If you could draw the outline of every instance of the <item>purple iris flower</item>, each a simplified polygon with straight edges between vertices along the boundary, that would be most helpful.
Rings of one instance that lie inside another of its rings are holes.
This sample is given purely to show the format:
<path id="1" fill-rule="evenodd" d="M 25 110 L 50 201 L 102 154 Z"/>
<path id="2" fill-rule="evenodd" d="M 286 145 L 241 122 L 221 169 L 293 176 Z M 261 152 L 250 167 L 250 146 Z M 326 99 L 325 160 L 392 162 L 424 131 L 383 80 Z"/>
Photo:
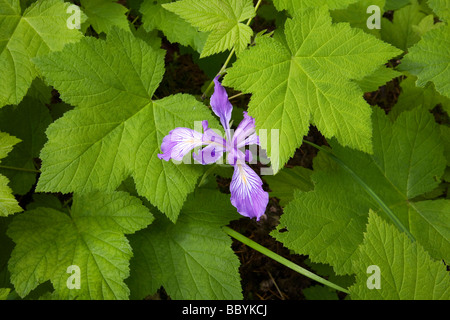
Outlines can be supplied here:
<path id="1" fill-rule="evenodd" d="M 252 155 L 249 150 L 241 151 L 245 146 L 259 144 L 259 138 L 256 134 L 255 127 L 255 120 L 245 112 L 243 118 L 233 135 L 230 125 L 232 106 L 228 99 L 227 92 L 216 76 L 214 80 L 215 88 L 210 101 L 213 112 L 219 117 L 226 134 L 226 139 L 209 128 L 207 120 L 202 121 L 203 133 L 187 128 L 178 127 L 172 130 L 164 138 L 161 146 L 162 154 L 158 154 L 159 159 L 163 159 L 167 161 L 171 159 L 181 161 L 185 155 L 197 147 L 204 146 L 198 153 L 193 153 L 194 160 L 204 165 L 217 162 L 226 153 L 228 163 L 234 167 L 234 172 L 230 186 L 231 202 L 241 215 L 259 220 L 264 213 L 269 200 L 268 193 L 263 190 L 261 178 L 244 162 L 252 162 Z"/>

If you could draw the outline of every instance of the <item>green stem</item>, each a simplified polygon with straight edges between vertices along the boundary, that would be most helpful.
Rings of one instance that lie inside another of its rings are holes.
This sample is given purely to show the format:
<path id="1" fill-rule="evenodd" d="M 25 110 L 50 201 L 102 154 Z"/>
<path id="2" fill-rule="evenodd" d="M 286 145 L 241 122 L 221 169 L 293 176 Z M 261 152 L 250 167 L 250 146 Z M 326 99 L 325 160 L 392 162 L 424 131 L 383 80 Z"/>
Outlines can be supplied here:
<path id="1" fill-rule="evenodd" d="M 304 142 L 324 152 L 352 176 L 363 188 L 380 206 L 392 221 L 401 231 L 405 232 L 412 242 L 414 242 L 415 238 L 392 211 L 384 202 L 365 182 L 351 169 L 340 159 L 335 155 L 331 152 L 326 149 L 319 146 L 309 141 L 304 140 Z"/>
<path id="2" fill-rule="evenodd" d="M 220 75 L 224 72 L 234 53 L 235 52 L 235 48 L 233 48 L 227 58 L 225 62 L 220 70 L 216 75 L 214 78 Z M 202 96 L 202 100 L 206 99 L 207 96 L 213 85 L 214 85 L 214 81 L 212 80 L 205 91 Z"/>
<path id="3" fill-rule="evenodd" d="M 23 168 L 14 167 L 8 166 L 0 165 L 0 168 L 10 170 L 21 171 L 35 173 L 40 173 L 40 171 L 39 170 Z"/>
<path id="4" fill-rule="evenodd" d="M 228 235 L 261 253 L 274 260 L 299 273 L 313 280 L 337 290 L 345 293 L 349 294 L 349 291 L 327 280 L 320 277 L 279 255 L 255 242 L 232 229 L 226 226 L 222 228 Z"/>
<path id="5" fill-rule="evenodd" d="M 233 47 L 225 62 L 218 73 L 216 75 L 214 78 L 220 75 L 222 75 L 226 69 L 231 59 L 235 52 L 235 47 Z M 203 99 L 201 100 L 205 100 L 214 83 L 212 80 L 203 94 L 201 98 Z M 259 0 L 255 7 L 255 14 L 258 9 L 262 1 L 263 0 Z M 246 24 L 248 27 L 254 18 L 249 18 Z"/>

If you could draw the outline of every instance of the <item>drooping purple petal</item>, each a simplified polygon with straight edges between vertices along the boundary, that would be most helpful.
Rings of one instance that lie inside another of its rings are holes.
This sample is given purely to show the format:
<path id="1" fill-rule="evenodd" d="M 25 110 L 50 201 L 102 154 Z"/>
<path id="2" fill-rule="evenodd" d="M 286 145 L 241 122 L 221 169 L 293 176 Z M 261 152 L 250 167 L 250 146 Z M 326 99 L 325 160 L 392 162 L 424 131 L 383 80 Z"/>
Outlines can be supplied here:
<path id="1" fill-rule="evenodd" d="M 195 148 L 203 144 L 203 135 L 197 131 L 187 128 L 180 127 L 174 129 L 170 131 L 168 135 L 164 137 L 161 146 L 162 154 L 158 154 L 158 158 L 167 161 L 171 159 L 181 161 L 185 155 Z"/>
<path id="2" fill-rule="evenodd" d="M 210 102 L 213 111 L 220 119 L 221 123 L 225 130 L 229 130 L 229 123 L 231 119 L 232 110 L 233 108 L 231 104 L 228 99 L 228 95 L 225 89 L 219 81 L 219 75 L 214 80 L 215 85 L 214 92 L 211 97 Z"/>
<path id="3" fill-rule="evenodd" d="M 265 212 L 268 202 L 269 197 L 267 192 L 264 191 L 262 187 L 262 181 L 258 175 L 247 165 L 241 161 L 238 161 L 234 168 L 234 172 L 230 186 L 231 196 L 231 202 L 236 208 L 238 212 L 242 215 L 250 218 L 254 218 L 258 221 Z"/>

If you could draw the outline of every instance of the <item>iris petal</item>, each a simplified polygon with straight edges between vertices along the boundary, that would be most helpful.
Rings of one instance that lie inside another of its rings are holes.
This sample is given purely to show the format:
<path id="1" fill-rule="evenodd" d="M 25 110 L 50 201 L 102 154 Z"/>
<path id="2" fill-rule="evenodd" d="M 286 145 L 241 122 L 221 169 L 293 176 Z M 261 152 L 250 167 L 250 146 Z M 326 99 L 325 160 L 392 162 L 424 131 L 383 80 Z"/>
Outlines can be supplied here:
<path id="1" fill-rule="evenodd" d="M 249 144 L 253 144 L 253 143 L 258 141 L 257 136 L 253 137 L 255 133 L 255 120 L 244 111 L 244 119 L 241 121 L 233 135 L 233 139 L 232 143 L 234 147 L 239 148 L 245 145 Z M 250 137 L 252 136 L 252 141 L 247 141 L 245 140 Z M 253 142 L 251 143 L 246 143 L 248 142 Z"/>
<path id="2" fill-rule="evenodd" d="M 234 166 L 234 172 L 230 187 L 231 195 L 231 202 L 236 208 L 238 212 L 242 215 L 250 218 L 254 218 L 258 221 L 265 212 L 268 202 L 269 197 L 267 192 L 264 191 L 262 187 L 262 180 L 250 167 L 241 161 Z"/>
<path id="3" fill-rule="evenodd" d="M 158 158 L 168 161 L 172 159 L 179 161 L 181 161 L 185 155 L 196 147 L 203 145 L 203 135 L 200 133 L 192 129 L 179 127 L 174 129 L 170 131 L 168 135 L 164 137 L 161 146 L 162 154 L 158 154 Z"/>
<path id="4" fill-rule="evenodd" d="M 216 163 L 223 155 L 224 147 L 216 144 L 210 144 L 204 148 L 199 150 L 197 155 L 194 151 L 193 156 L 194 160 L 204 165 L 209 164 Z"/>
<path id="5" fill-rule="evenodd" d="M 218 80 L 219 76 L 214 79 L 215 86 L 213 95 L 211 96 L 210 103 L 213 111 L 220 119 L 221 123 L 225 130 L 229 130 L 229 123 L 231 119 L 232 110 L 233 108 L 231 104 L 228 99 L 228 95 L 225 89 Z"/>

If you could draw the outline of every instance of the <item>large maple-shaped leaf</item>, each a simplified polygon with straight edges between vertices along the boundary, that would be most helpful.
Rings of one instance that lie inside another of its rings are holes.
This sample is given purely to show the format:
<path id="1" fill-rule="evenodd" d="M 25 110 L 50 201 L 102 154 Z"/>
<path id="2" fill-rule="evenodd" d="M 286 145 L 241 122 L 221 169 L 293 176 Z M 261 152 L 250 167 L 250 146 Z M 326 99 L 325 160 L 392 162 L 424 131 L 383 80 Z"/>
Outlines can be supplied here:
<path id="1" fill-rule="evenodd" d="M 372 212 L 369 216 L 368 224 L 363 243 L 359 248 L 353 260 L 353 269 L 356 274 L 356 283 L 349 290 L 351 299 L 394 300 L 450 300 L 450 277 L 445 265 L 442 261 L 435 261 L 418 243 L 412 243 L 407 236 Z M 369 289 L 367 285 L 369 275 L 366 269 L 373 265 L 378 266 L 380 273 L 379 283 L 381 287 Z"/>
<path id="2" fill-rule="evenodd" d="M 83 35 L 77 30 L 67 28 L 67 20 L 72 15 L 66 12 L 69 5 L 61 0 L 41 0 L 33 4 L 22 13 L 19 0 L 0 0 L 0 107 L 9 104 L 17 104 L 21 101 L 37 74 L 36 70 L 30 59 L 54 51 L 61 50 L 65 44 L 78 41 Z"/>
<path id="3" fill-rule="evenodd" d="M 405 55 L 399 67 L 399 69 L 409 72 L 418 77 L 417 86 L 424 87 L 429 81 L 433 82 L 437 91 L 441 94 L 450 98 L 450 25 L 444 25 L 439 28 L 431 30 L 425 33 L 419 42 L 409 49 L 409 53 Z"/>
<path id="4" fill-rule="evenodd" d="M 276 32 L 274 38 L 261 37 L 255 46 L 241 54 L 224 79 L 224 84 L 253 95 L 249 107 L 249 114 L 255 118 L 257 129 L 269 130 L 268 141 L 271 141 L 270 130 L 278 130 L 280 139 L 275 146 L 269 144 L 268 150 L 275 173 L 291 157 L 302 142 L 303 136 L 307 133 L 311 122 L 328 138 L 335 136 L 341 144 L 371 153 L 371 133 L 370 108 L 363 98 L 363 92 L 352 80 L 358 80 L 373 72 L 389 59 L 402 52 L 359 29 L 352 29 L 347 23 L 332 24 L 327 8 L 304 10 L 293 18 L 286 21 L 284 34 Z M 279 146 L 279 162 L 276 152 L 272 152 L 273 147 L 277 151 Z"/>
<path id="5" fill-rule="evenodd" d="M 112 28 L 105 41 L 88 37 L 76 44 L 66 46 L 64 50 L 38 59 L 36 63 L 49 82 L 58 89 L 63 100 L 77 108 L 67 112 L 47 129 L 48 141 L 41 152 L 42 168 L 37 190 L 55 192 L 85 192 L 99 189 L 113 191 L 131 174 L 136 182 L 138 192 L 175 221 L 188 193 L 192 191 L 199 176 L 203 170 L 201 165 L 176 164 L 160 160 L 157 156 L 163 137 L 176 127 L 195 127 L 194 121 L 209 120 L 211 125 L 217 122 L 207 107 L 189 95 L 179 94 L 155 101 L 150 100 L 164 74 L 164 51 L 150 47 L 147 43 L 120 29 Z"/>
<path id="6" fill-rule="evenodd" d="M 6 177 L 0 174 L 0 217 L 4 217 L 14 213 L 22 211 L 22 210 L 14 196 L 11 189 L 8 185 L 9 181 Z M 0 132 L 0 160 L 6 157 L 10 153 L 14 146 L 21 141 L 15 137 L 3 132 Z"/>
<path id="7" fill-rule="evenodd" d="M 142 299 L 149 295 L 155 293 L 162 285 L 172 299 L 215 299 L 242 299 L 242 291 L 240 283 L 239 262 L 231 247 L 232 240 L 220 228 L 239 216 L 229 202 L 229 197 L 214 190 L 209 190 L 199 188 L 186 202 L 175 225 L 163 216 L 158 217 L 152 225 L 131 237 L 130 242 L 134 251 L 134 255 L 131 261 L 131 274 L 128 281 L 131 292 L 131 298 Z"/>
<path id="8" fill-rule="evenodd" d="M 244 50 L 250 42 L 253 31 L 248 25 L 242 23 L 255 15 L 255 11 L 252 0 L 184 0 L 173 3 L 167 4 L 162 4 L 164 8 L 178 15 L 203 32 L 210 32 L 202 51 L 201 58 L 230 49 L 235 48 L 237 54 Z"/>
<path id="9" fill-rule="evenodd" d="M 42 207 L 28 211 L 16 217 L 10 225 L 7 232 L 16 244 L 9 261 L 8 267 L 11 273 L 11 280 L 17 292 L 22 298 L 44 281 L 51 280 L 54 290 L 53 297 L 59 299 L 127 299 L 130 291 L 123 281 L 129 274 L 129 261 L 132 255 L 130 244 L 125 236 L 146 227 L 153 219 L 147 208 L 143 206 L 140 200 L 124 192 L 104 193 L 97 192 L 82 195 L 74 194 L 73 204 L 69 216 L 64 212 L 50 208 Z M 79 267 L 80 289 L 69 289 L 67 285 L 68 279 L 71 274 L 67 269 L 71 266 Z"/>
<path id="10" fill-rule="evenodd" d="M 374 154 L 371 155 L 340 146 L 336 141 L 331 142 L 333 153 L 368 186 L 381 202 L 376 201 L 347 171 L 322 151 L 315 159 L 312 179 L 315 183 L 314 191 L 303 193 L 298 192 L 285 209 L 278 229 L 286 227 L 288 231 L 282 233 L 275 231 L 271 234 L 289 248 L 303 254 L 309 254 L 313 261 L 331 264 L 338 274 L 351 273 L 351 260 L 362 240 L 370 208 L 389 220 L 381 204 L 382 203 L 391 211 L 433 257 L 450 261 L 450 200 L 421 201 L 413 200 L 417 197 L 436 188 L 446 166 L 443 144 L 439 127 L 430 113 L 422 109 L 404 112 L 393 122 L 378 107 L 373 113 L 374 143 Z"/>

